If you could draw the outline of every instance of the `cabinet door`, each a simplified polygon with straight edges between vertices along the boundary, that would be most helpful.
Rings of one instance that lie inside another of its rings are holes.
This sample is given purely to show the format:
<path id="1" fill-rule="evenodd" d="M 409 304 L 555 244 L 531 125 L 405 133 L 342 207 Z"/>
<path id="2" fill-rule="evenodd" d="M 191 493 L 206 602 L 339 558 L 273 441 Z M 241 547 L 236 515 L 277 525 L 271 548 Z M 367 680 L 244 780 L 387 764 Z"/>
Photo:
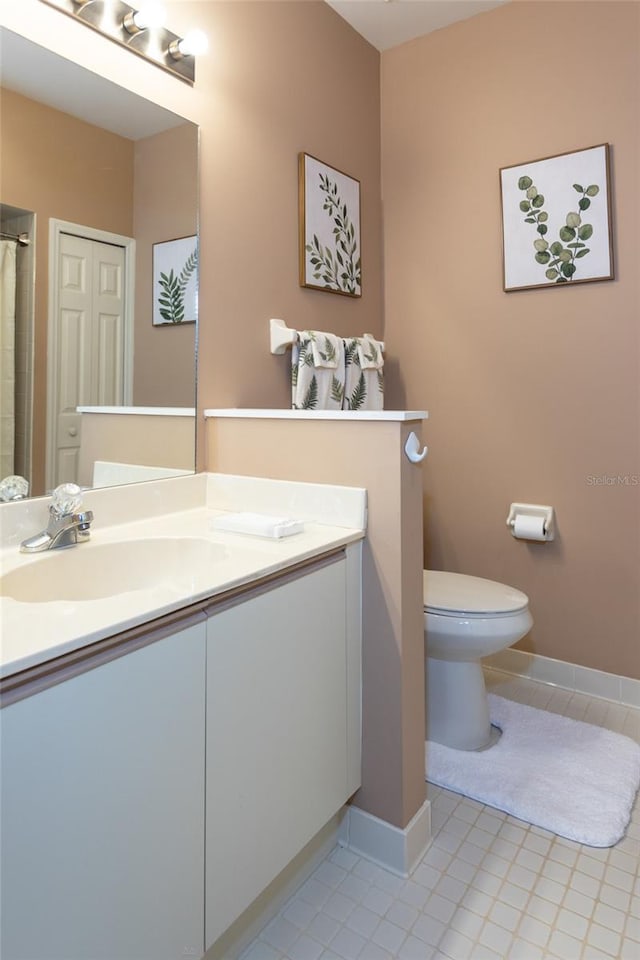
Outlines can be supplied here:
<path id="1" fill-rule="evenodd" d="M 4 708 L 1 713 L 1 796 L 2 960 L 178 960 L 203 954 L 204 740 L 205 706 L 204 701 L 206 626 L 204 621 Z"/>
<path id="2" fill-rule="evenodd" d="M 347 800 L 345 561 L 341 559 L 212 616 L 208 623 L 207 672 L 206 875 L 206 943 L 209 947 Z"/>

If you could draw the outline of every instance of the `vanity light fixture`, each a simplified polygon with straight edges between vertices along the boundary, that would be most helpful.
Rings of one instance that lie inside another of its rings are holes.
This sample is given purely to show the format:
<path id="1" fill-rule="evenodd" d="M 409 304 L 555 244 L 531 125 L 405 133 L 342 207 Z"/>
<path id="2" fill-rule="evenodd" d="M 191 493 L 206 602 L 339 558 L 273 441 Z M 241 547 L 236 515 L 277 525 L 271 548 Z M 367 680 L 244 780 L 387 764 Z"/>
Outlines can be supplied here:
<path id="1" fill-rule="evenodd" d="M 195 77 L 195 57 L 205 52 L 208 46 L 206 35 L 200 30 L 191 31 L 183 38 L 164 28 L 164 12 L 160 4 L 154 0 L 141 0 L 136 8 L 121 0 L 40 0 L 48 5 L 54 7 L 172 74 L 193 85 Z"/>

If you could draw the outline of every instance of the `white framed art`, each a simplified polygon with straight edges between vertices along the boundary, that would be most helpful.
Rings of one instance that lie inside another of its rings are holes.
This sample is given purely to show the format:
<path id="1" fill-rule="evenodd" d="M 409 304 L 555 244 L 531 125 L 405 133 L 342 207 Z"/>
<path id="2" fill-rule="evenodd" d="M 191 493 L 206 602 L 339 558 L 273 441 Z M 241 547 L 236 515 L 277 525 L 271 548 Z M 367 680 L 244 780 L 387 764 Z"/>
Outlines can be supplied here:
<path id="1" fill-rule="evenodd" d="M 614 279 L 609 174 L 609 144 L 601 144 L 577 151 L 501 168 L 500 175 L 503 239 L 503 278 L 505 292 L 538 287 L 568 285 L 588 281 Z"/>

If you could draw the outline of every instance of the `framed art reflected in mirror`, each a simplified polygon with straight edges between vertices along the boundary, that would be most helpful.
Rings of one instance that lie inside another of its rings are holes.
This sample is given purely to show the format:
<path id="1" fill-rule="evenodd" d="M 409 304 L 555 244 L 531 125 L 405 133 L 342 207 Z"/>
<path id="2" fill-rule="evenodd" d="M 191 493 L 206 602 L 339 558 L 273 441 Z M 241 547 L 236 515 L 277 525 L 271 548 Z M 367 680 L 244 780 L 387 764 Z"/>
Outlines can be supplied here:
<path id="1" fill-rule="evenodd" d="M 152 321 L 154 326 L 195 323 L 197 306 L 197 281 L 198 251 L 197 236 L 191 236 L 153 244 L 153 306 Z"/>

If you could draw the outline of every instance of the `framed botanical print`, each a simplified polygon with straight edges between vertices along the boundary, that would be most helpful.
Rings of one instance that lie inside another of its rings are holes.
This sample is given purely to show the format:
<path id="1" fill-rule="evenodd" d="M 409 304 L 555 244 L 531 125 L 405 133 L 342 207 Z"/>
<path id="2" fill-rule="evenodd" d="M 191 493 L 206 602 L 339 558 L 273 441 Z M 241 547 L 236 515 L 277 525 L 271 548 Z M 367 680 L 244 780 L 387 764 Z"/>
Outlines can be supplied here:
<path id="1" fill-rule="evenodd" d="M 197 317 L 197 284 L 198 250 L 197 236 L 191 236 L 153 244 L 153 303 L 152 322 L 154 326 L 194 323 Z"/>
<path id="2" fill-rule="evenodd" d="M 570 153 L 561 154 L 500 169 L 502 205 L 504 291 L 508 292 L 536 287 L 565 285 L 579 282 L 613 279 L 613 265 L 609 173 L 609 144 L 603 144 Z"/>
<path id="3" fill-rule="evenodd" d="M 305 153 L 299 154 L 299 266 L 301 286 L 353 297 L 361 297 L 360 208 L 360 185 L 359 181 Z"/>

